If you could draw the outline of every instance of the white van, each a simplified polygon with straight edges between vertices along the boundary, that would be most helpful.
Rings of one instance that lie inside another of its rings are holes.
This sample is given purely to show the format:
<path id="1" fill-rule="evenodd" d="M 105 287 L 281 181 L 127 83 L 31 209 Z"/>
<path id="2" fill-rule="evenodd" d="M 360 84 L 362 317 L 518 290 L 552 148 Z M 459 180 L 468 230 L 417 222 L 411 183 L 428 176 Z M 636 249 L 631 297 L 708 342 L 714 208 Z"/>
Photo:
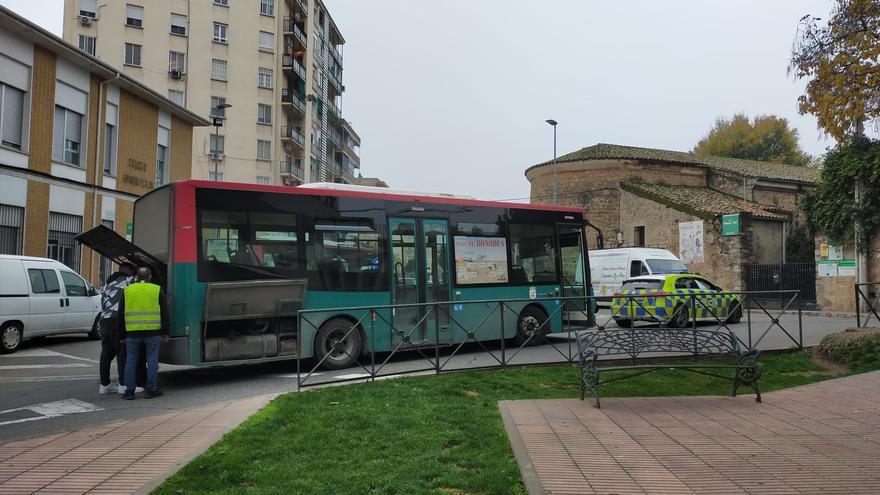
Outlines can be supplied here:
<path id="1" fill-rule="evenodd" d="M 598 300 L 600 304 L 607 305 L 611 297 L 621 286 L 623 281 L 632 277 L 647 275 L 689 273 L 688 268 L 671 252 L 665 249 L 653 248 L 616 248 L 612 249 L 589 250 L 591 281 L 594 295 L 602 299 Z"/>
<path id="2" fill-rule="evenodd" d="M 51 335 L 86 332 L 93 338 L 98 338 L 97 320 L 100 313 L 101 303 L 99 293 L 69 267 L 53 259 L 22 256 L 0 255 L 0 353 L 14 353 L 24 340 Z"/>

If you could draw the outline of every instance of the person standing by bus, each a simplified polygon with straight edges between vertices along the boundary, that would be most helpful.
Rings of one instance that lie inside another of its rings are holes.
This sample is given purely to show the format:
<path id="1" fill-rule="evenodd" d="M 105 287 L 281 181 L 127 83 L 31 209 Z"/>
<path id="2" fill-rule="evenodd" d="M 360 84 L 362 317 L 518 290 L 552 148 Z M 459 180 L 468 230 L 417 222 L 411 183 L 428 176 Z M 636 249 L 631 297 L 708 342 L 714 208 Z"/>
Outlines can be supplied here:
<path id="1" fill-rule="evenodd" d="M 117 393 L 124 393 L 125 358 L 126 354 L 122 340 L 123 333 L 118 315 L 119 311 L 119 303 L 125 288 L 134 281 L 135 266 L 130 263 L 123 263 L 119 266 L 119 270 L 108 277 L 101 295 L 102 312 L 98 323 L 101 331 L 101 351 L 99 365 L 99 394 L 111 393 L 110 370 L 111 363 L 115 357 L 117 363 L 118 386 Z M 137 392 L 143 391 L 143 387 L 146 377 L 145 362 L 141 361 L 137 369 Z"/>
<path id="2" fill-rule="evenodd" d="M 127 356 L 125 376 L 126 389 L 123 399 L 132 400 L 136 389 L 135 364 L 142 352 L 146 355 L 147 377 L 145 389 L 145 398 L 161 397 L 164 393 L 158 389 L 158 359 L 160 343 L 168 331 L 168 315 L 166 298 L 164 292 L 159 285 L 151 283 L 152 273 L 148 267 L 142 267 L 137 270 L 137 281 L 126 287 L 119 305 L 119 318 L 124 324 Z"/>

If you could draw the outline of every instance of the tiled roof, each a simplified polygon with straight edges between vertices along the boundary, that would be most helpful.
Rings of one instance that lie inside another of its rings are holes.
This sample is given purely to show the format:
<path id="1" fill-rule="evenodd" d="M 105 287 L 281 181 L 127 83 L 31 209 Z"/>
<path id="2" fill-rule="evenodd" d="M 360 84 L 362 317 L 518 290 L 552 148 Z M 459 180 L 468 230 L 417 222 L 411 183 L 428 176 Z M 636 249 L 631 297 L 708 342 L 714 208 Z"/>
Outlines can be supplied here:
<path id="1" fill-rule="evenodd" d="M 638 160 L 673 163 L 706 167 L 721 170 L 725 170 L 749 177 L 781 181 L 809 183 L 815 183 L 819 172 L 813 168 L 786 165 L 767 162 L 714 156 L 703 156 L 688 152 L 682 152 L 600 143 L 556 158 L 558 163 L 591 160 Z M 552 164 L 551 161 L 536 165 L 531 168 Z"/>
<path id="2" fill-rule="evenodd" d="M 717 215 L 731 214 L 743 212 L 752 213 L 753 217 L 775 220 L 786 220 L 793 211 L 775 206 L 771 207 L 765 206 L 704 187 L 683 186 L 649 183 L 637 178 L 627 178 L 620 182 L 622 188 L 640 196 L 666 204 L 671 207 L 706 218 Z"/>

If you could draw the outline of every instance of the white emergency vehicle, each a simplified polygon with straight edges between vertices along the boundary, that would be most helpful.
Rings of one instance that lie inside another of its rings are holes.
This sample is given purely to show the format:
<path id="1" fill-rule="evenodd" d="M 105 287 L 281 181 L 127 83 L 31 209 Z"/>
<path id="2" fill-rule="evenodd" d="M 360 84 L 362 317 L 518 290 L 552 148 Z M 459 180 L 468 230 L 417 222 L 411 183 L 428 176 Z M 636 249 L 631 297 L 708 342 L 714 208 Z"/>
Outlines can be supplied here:
<path id="1" fill-rule="evenodd" d="M 655 248 L 615 248 L 611 249 L 590 250 L 589 254 L 591 278 L 593 293 L 598 299 L 598 305 L 609 306 L 611 296 L 619 289 L 624 281 L 632 277 L 647 275 L 657 275 L 689 273 L 688 268 L 671 252 L 665 249 Z"/>

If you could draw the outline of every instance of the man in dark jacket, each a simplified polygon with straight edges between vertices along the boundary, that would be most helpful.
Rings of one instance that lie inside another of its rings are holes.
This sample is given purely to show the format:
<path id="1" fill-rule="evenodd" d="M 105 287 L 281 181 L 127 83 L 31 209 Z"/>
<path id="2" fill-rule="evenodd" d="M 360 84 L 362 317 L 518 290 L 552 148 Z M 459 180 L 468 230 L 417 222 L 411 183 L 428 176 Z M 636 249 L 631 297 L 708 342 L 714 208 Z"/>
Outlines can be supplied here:
<path id="1" fill-rule="evenodd" d="M 111 393 L 110 370 L 111 362 L 115 358 L 117 362 L 118 385 L 117 393 L 124 393 L 124 377 L 126 361 L 126 355 L 123 342 L 123 331 L 118 317 L 119 303 L 125 288 L 134 281 L 135 266 L 129 263 L 124 263 L 119 266 L 119 270 L 111 275 L 107 280 L 101 295 L 102 312 L 98 323 L 101 331 L 101 350 L 99 366 L 100 383 L 98 393 L 102 394 Z M 138 363 L 136 380 L 138 391 L 143 391 L 143 386 L 146 380 L 146 371 L 145 360 Z"/>
<path id="2" fill-rule="evenodd" d="M 152 274 L 150 268 L 142 267 L 138 269 L 136 282 L 126 287 L 119 304 L 119 320 L 124 323 L 127 359 L 125 377 L 126 390 L 123 399 L 133 400 L 136 387 L 135 378 L 135 362 L 142 353 L 146 355 L 147 369 L 147 379 L 145 389 L 145 398 L 159 397 L 164 394 L 158 389 L 158 365 L 159 347 L 163 338 L 167 339 L 169 324 L 166 296 L 161 287 L 151 282 Z"/>

